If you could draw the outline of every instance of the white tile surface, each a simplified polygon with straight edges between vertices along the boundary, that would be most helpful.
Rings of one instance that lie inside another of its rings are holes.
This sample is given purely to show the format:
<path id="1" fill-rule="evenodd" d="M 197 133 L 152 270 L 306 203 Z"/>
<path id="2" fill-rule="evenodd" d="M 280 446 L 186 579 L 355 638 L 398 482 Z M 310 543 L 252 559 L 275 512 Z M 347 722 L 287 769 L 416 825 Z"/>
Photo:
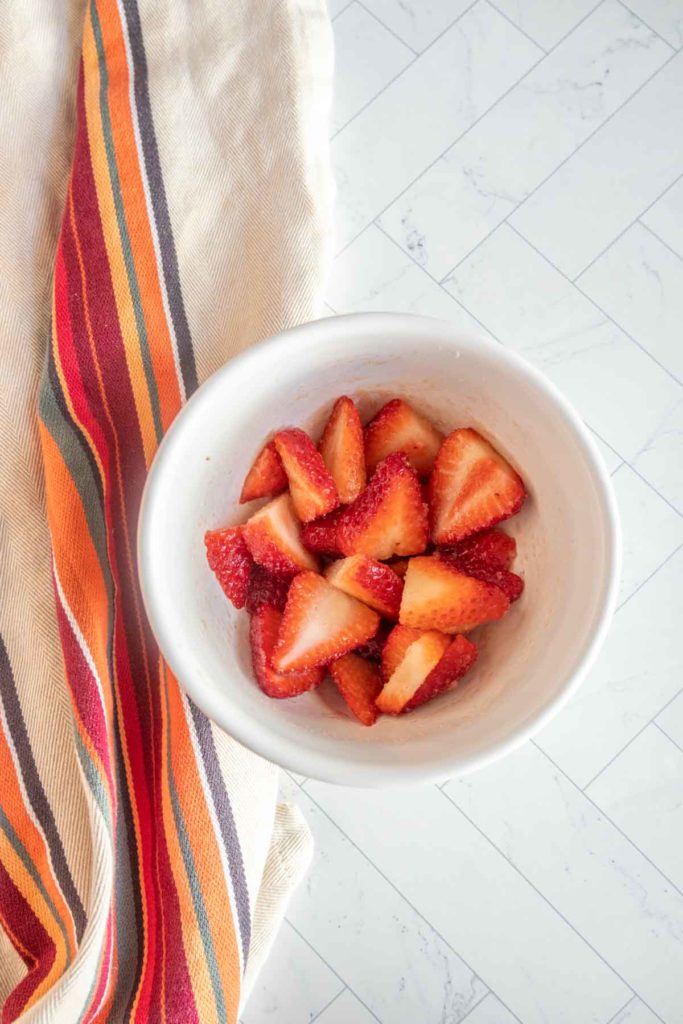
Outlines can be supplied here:
<path id="1" fill-rule="evenodd" d="M 628 5 L 632 11 L 642 18 L 677 50 L 683 45 L 683 0 L 628 0 Z"/>
<path id="2" fill-rule="evenodd" d="M 617 239 L 609 249 L 579 277 L 577 283 L 593 300 L 679 380 L 683 380 L 683 341 L 681 330 L 683 319 L 683 260 L 640 223 L 636 223 Z"/>
<path id="3" fill-rule="evenodd" d="M 603 650 L 576 697 L 538 736 L 537 742 L 578 785 L 583 787 L 616 756 L 681 689 L 683 678 L 683 646 L 680 641 L 680 598 L 683 567 L 683 551 L 679 551 L 618 611 Z"/>
<path id="4" fill-rule="evenodd" d="M 381 216 L 382 226 L 439 280 L 501 222 L 629 96 L 668 58 L 671 49 L 615 0 L 607 0 L 530 73 Z"/>
<path id="5" fill-rule="evenodd" d="M 626 977 L 641 999 L 663 1017 L 674 1020 L 681 1010 L 680 980 L 683 975 L 683 898 L 659 872 L 533 744 L 528 744 L 505 761 L 445 787 L 445 791 L 463 811 L 589 942 L 622 977 Z M 574 1020 L 583 1019 L 576 1010 Z"/>
<path id="6" fill-rule="evenodd" d="M 660 728 L 683 750 L 683 691 L 657 716 L 656 721 Z"/>
<path id="7" fill-rule="evenodd" d="M 645 482 L 626 463 L 614 473 L 613 480 L 621 518 L 623 554 L 622 577 L 619 596 L 620 603 L 630 597 L 665 561 L 683 541 L 683 517 L 674 510 Z M 647 530 L 643 530 L 643 524 L 647 524 Z"/>
<path id="8" fill-rule="evenodd" d="M 266 969 L 260 975 L 246 1007 L 240 1018 L 241 1024 L 281 1024 L 285 1013 L 289 1021 L 309 1022 L 344 986 L 330 969 L 288 923 L 284 923 L 278 935 Z"/>
<path id="9" fill-rule="evenodd" d="M 651 724 L 602 772 L 586 791 L 589 796 L 632 841 L 661 869 L 679 890 L 683 890 L 683 768 L 683 752 L 655 724 Z"/>
<path id="10" fill-rule="evenodd" d="M 492 0 L 381 0 L 330 0 L 338 19 L 337 118 L 359 112 L 333 142 L 339 193 L 340 253 L 333 264 L 324 312 L 380 309 L 419 312 L 449 319 L 460 329 L 489 332 L 536 363 L 568 394 L 584 417 L 614 480 L 624 531 L 623 603 L 601 654 L 575 698 L 529 747 L 484 773 L 452 785 L 476 827 L 437 789 L 382 793 L 339 790 L 283 774 L 283 795 L 301 805 L 315 833 L 317 854 L 245 1014 L 245 1024 L 302 1024 L 316 1017 L 326 1024 L 683 1024 L 680 893 L 683 828 L 678 800 L 683 752 L 683 553 L 679 512 L 683 512 L 683 391 L 670 374 L 679 371 L 683 339 L 679 258 L 683 256 L 683 53 L 672 57 L 653 31 L 678 47 L 681 0 Z M 447 152 L 469 153 L 491 203 L 464 188 L 457 167 L 439 159 Z M 407 230 L 400 218 L 419 181 L 422 223 Z M 478 241 L 443 288 L 434 269 Z M 499 214 L 538 185 L 509 219 L 481 242 Z M 387 224 L 398 210 L 389 239 L 374 221 Z M 570 281 L 592 264 L 576 286 Z"/>
<path id="11" fill-rule="evenodd" d="M 677 54 L 544 184 L 512 215 L 511 222 L 569 277 L 575 277 L 679 177 L 683 160 L 683 134 L 680 130 L 683 114 L 683 54 Z"/>
<path id="12" fill-rule="evenodd" d="M 640 217 L 641 221 L 655 233 L 659 238 L 673 249 L 679 256 L 683 257 L 683 177 L 681 177 Z"/>
<path id="13" fill-rule="evenodd" d="M 597 6 L 596 0 L 496 0 L 496 7 L 546 50 L 554 46 Z"/>
<path id="14" fill-rule="evenodd" d="M 337 131 L 342 127 L 380 92 L 390 81 L 414 59 L 414 53 L 392 34 L 354 0 L 334 21 L 335 63 L 335 80 L 332 131 Z"/>
<path id="15" fill-rule="evenodd" d="M 352 0 L 327 0 L 328 11 L 330 18 L 334 19 L 347 7 Z"/>
<path id="16" fill-rule="evenodd" d="M 472 826 L 436 787 L 395 793 L 341 789 L 308 780 L 304 787 L 374 862 L 381 864 L 383 873 L 469 962 L 486 984 L 494 983 L 496 993 L 525 1024 L 593 1022 L 602 1024 L 623 1005 L 629 994 L 626 986 L 490 843 Z M 395 1019 L 408 1022 L 413 1019 L 407 1015 Z M 582 986 L 577 989 L 575 978 L 582 978 Z"/>
<path id="17" fill-rule="evenodd" d="M 421 52 L 461 16 L 472 4 L 472 0 L 364 0 L 365 6 L 388 27 L 407 44 L 415 50 Z"/>
<path id="18" fill-rule="evenodd" d="M 538 56 L 539 49 L 483 0 L 470 10 L 335 138 L 332 149 L 337 179 L 337 236 L 340 249 L 350 241 L 401 191 L 406 187 L 464 131 L 525 73 Z"/>
<path id="19" fill-rule="evenodd" d="M 581 414 L 623 458 L 636 457 L 661 431 L 662 419 L 674 413 L 683 393 L 676 382 L 508 225 L 502 225 L 445 281 L 445 287 L 505 344 L 525 355 L 551 378 L 576 405 Z M 662 477 L 661 463 L 654 468 L 657 476 Z"/>

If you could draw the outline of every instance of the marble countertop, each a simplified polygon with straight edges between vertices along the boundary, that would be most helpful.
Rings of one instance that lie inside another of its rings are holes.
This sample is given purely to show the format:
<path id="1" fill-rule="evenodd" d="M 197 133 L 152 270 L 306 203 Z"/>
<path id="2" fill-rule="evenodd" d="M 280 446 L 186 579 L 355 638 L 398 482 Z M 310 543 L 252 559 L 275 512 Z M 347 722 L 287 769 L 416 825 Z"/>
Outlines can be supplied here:
<path id="1" fill-rule="evenodd" d="M 619 607 L 605 648 L 577 698 L 544 732 L 504 762 L 462 780 L 410 792 L 359 792 L 283 775 L 283 790 L 304 812 L 316 837 L 316 860 L 288 912 L 282 932 L 243 1017 L 244 1024 L 514 1024 L 678 1024 L 683 1018 L 683 608 L 683 0 L 361 0 L 330 0 L 338 61 L 332 149 L 338 184 L 338 248 L 326 301 L 330 311 L 397 310 L 436 315 L 523 352 L 570 397 L 594 433 L 613 479 L 624 530 L 624 570 Z"/>

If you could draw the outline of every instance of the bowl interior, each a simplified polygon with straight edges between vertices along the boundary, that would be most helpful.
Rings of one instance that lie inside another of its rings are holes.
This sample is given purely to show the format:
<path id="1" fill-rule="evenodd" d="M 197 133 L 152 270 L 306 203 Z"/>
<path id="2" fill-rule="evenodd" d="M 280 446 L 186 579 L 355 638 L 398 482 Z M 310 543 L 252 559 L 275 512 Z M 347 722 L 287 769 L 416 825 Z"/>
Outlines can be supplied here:
<path id="1" fill-rule="evenodd" d="M 580 424 L 545 381 L 517 359 L 492 344 L 459 335 L 450 326 L 420 318 L 366 315 L 331 319 L 298 328 L 248 352 L 219 371 L 188 404 L 165 439 L 147 483 L 140 528 L 140 565 L 145 602 L 161 649 L 180 682 L 199 706 L 231 734 L 264 756 L 305 775 L 351 784 L 400 784 L 442 778 L 483 764 L 528 736 L 568 694 L 598 642 L 613 600 L 616 571 L 616 528 L 610 490 L 595 450 Z M 255 506 L 239 506 L 238 496 L 245 473 L 266 438 L 281 426 L 301 425 L 318 435 L 335 398 L 343 392 L 353 397 L 366 418 L 391 396 L 404 396 L 444 431 L 470 424 L 483 432 L 523 475 L 530 493 L 523 512 L 504 526 L 518 541 L 517 569 L 525 576 L 526 592 L 505 619 L 471 634 L 480 649 L 479 663 L 458 688 L 411 714 L 396 719 L 385 717 L 369 730 L 352 720 L 329 680 L 318 690 L 287 702 L 264 697 L 251 676 L 247 616 L 228 605 L 205 561 L 203 539 L 205 530 L 245 520 Z"/>

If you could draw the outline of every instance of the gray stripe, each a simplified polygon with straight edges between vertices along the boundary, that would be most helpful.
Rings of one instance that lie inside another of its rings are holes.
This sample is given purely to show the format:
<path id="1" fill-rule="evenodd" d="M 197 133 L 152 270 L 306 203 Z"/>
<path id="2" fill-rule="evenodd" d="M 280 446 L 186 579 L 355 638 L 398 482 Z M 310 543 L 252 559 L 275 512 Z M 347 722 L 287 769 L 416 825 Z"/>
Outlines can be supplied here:
<path id="1" fill-rule="evenodd" d="M 227 852 L 231 878 L 237 908 L 244 963 L 246 964 L 249 952 L 251 932 L 251 921 L 249 899 L 241 848 L 230 801 L 218 760 L 210 723 L 206 717 L 196 706 L 193 701 L 188 698 L 194 725 L 221 833 L 222 840 Z"/>
<path id="2" fill-rule="evenodd" d="M 42 784 L 34 758 L 8 654 L 3 639 L 0 634 L 0 699 L 3 705 L 25 788 L 32 808 L 44 834 L 47 843 L 56 880 L 73 917 L 77 938 L 80 943 L 86 923 L 86 915 L 70 871 L 63 846 L 49 802 Z"/>

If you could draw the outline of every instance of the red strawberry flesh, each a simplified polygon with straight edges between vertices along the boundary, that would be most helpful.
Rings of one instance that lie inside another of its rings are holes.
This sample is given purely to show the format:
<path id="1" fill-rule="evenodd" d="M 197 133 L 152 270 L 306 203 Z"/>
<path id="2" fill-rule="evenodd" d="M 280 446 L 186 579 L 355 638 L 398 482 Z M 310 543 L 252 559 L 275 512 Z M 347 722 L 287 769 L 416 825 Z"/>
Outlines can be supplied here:
<path id="1" fill-rule="evenodd" d="M 249 579 L 253 560 L 244 538 L 242 529 L 238 527 L 209 531 L 204 535 L 208 563 L 225 594 L 235 607 L 239 609 L 243 608 L 247 597 Z"/>
<path id="2" fill-rule="evenodd" d="M 345 504 L 352 502 L 362 491 L 366 482 L 366 474 L 363 427 L 356 406 L 348 396 L 342 396 L 336 401 L 320 442 L 320 452 L 324 462 L 335 483 L 340 501 Z"/>
<path id="3" fill-rule="evenodd" d="M 287 595 L 291 581 L 291 576 L 275 576 L 261 565 L 253 564 L 249 578 L 246 599 L 246 610 L 251 616 L 263 605 L 269 605 L 279 611 L 283 612 L 286 602 Z"/>
<path id="4" fill-rule="evenodd" d="M 302 544 L 300 525 L 295 515 L 290 494 L 284 494 L 276 498 L 253 515 L 242 528 L 245 541 L 254 560 L 275 575 L 293 575 L 302 570 L 317 570 L 318 564 L 315 558 Z"/>
<path id="5" fill-rule="evenodd" d="M 292 499 L 296 513 L 301 522 L 305 523 L 329 513 L 340 503 L 334 481 L 327 469 L 322 457 L 309 437 L 304 431 L 296 428 L 279 431 L 273 440 L 287 475 Z"/>
<path id="6" fill-rule="evenodd" d="M 466 674 L 476 661 L 478 656 L 478 649 L 469 639 L 457 634 L 439 661 L 403 708 L 403 712 L 408 712 L 432 699 L 439 694 L 445 691 Z"/>
<path id="7" fill-rule="evenodd" d="M 387 618 L 398 619 L 403 586 L 403 582 L 390 567 L 365 555 L 355 555 L 333 562 L 325 572 L 326 579 L 335 586 L 366 604 Z"/>
<path id="8" fill-rule="evenodd" d="M 271 698 L 287 698 L 296 696 L 309 690 L 318 685 L 324 677 L 324 670 L 319 668 L 285 674 L 279 673 L 272 667 L 271 657 L 277 638 L 282 616 L 276 609 L 267 605 L 262 605 L 251 618 L 250 629 L 250 641 L 254 673 L 259 686 Z"/>
<path id="9" fill-rule="evenodd" d="M 276 496 L 287 488 L 287 478 L 280 458 L 272 442 L 264 447 L 256 458 L 245 479 L 240 497 L 240 503 L 245 503 L 259 498 Z"/>
<path id="10" fill-rule="evenodd" d="M 368 472 L 372 472 L 381 461 L 389 455 L 399 451 L 403 452 L 420 476 L 426 476 L 430 473 L 442 440 L 442 436 L 427 419 L 418 414 L 408 403 L 401 399 L 395 398 L 387 403 L 365 428 L 365 455 Z"/>
<path id="11" fill-rule="evenodd" d="M 350 710 L 363 725 L 370 726 L 374 724 L 378 716 L 378 711 L 375 702 L 382 689 L 382 682 L 377 666 L 352 652 L 337 659 L 330 664 L 330 673 L 334 682 Z"/>

